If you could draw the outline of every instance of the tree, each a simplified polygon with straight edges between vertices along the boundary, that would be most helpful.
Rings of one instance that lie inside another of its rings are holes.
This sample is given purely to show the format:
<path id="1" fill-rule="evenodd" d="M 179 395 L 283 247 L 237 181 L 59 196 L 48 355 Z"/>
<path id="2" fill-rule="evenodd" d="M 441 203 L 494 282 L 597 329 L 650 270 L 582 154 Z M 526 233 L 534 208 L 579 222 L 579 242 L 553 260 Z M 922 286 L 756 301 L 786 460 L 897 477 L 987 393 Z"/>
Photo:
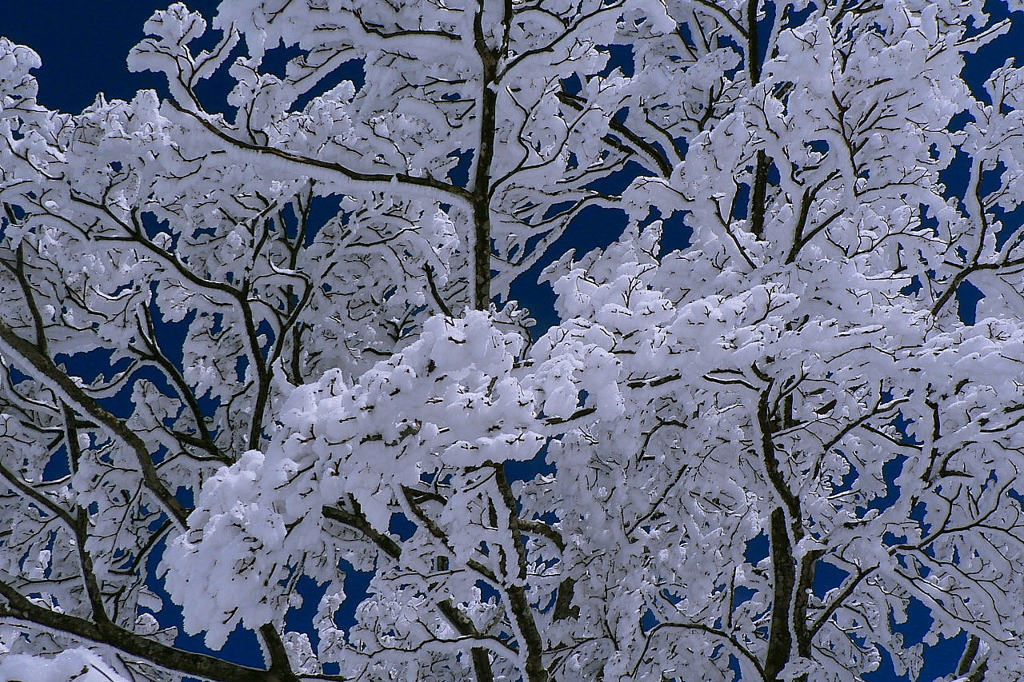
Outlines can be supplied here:
<path id="1" fill-rule="evenodd" d="M 898 672 L 920 672 L 926 646 L 952 641 L 963 653 L 947 680 L 1009 679 L 1022 672 L 1024 518 L 1017 477 L 1023 468 L 1024 234 L 1018 231 L 1024 191 L 1024 73 L 1008 61 L 972 91 L 964 63 L 1011 28 L 970 0 L 406 2 L 230 0 L 221 6 L 212 28 L 179 2 L 153 16 L 128 65 L 166 74 L 168 97 L 142 90 L 131 102 L 98 100 L 78 116 L 50 111 L 36 103 L 33 51 L 0 39 L 0 351 L 3 357 L 0 446 L 0 639 L 8 678 L 66 670 L 103 679 L 305 680 L 858 680 L 890 656 Z M 556 296 L 557 323 L 539 332 L 511 292 L 541 267 Z M 266 666 L 251 669 L 215 655 L 236 627 L 258 633 Z M 623 229 L 586 255 L 563 250 L 597 214 L 620 219 Z M 185 633 L 204 633 L 209 653 L 189 650 L 163 614 L 180 604 Z M 929 620 L 921 642 L 908 641 L 907 616 L 923 606 Z M 308 628 L 295 632 L 292 617 L 313 591 L 319 598 Z M 359 575 L 373 576 L 365 593 L 351 588 Z M 227 81 L 225 105 L 208 96 Z"/>

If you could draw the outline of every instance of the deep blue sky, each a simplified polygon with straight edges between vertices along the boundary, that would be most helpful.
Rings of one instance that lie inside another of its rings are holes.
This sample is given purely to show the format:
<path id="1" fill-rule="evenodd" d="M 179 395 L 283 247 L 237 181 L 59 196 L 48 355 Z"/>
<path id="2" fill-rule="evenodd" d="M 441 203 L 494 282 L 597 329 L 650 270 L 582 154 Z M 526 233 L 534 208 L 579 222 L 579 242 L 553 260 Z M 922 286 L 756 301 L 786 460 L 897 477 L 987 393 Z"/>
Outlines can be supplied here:
<path id="1" fill-rule="evenodd" d="M 0 0 L 0 35 L 33 48 L 43 58 L 43 67 L 36 72 L 40 85 L 39 102 L 49 108 L 77 113 L 93 102 L 98 92 L 104 92 L 108 98 L 130 99 L 139 88 L 159 88 L 162 78 L 152 73 L 133 74 L 127 70 L 126 59 L 129 50 L 144 37 L 143 25 L 155 9 L 165 8 L 174 0 Z M 192 9 L 200 11 L 209 19 L 218 2 L 214 0 L 190 0 L 186 3 Z"/>

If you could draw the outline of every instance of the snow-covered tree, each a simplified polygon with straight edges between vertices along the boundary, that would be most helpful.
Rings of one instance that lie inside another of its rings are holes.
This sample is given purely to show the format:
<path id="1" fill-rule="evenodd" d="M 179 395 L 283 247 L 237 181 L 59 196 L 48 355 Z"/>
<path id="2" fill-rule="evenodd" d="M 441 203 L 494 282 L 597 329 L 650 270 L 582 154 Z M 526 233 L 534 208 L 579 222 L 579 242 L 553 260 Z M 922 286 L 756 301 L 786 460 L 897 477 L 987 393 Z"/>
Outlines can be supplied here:
<path id="1" fill-rule="evenodd" d="M 976 0 L 226 0 L 211 24 L 179 2 L 152 16 L 128 66 L 166 74 L 166 97 L 142 90 L 131 102 L 98 100 L 77 116 L 48 110 L 36 103 L 35 52 L 0 38 L 0 647 L 2 679 L 63 680 L 367 681 L 860 680 L 885 658 L 916 677 L 928 646 L 952 640 L 964 653 L 946 680 L 1009 680 L 1024 673 L 1024 496 L 1024 231 L 1024 72 L 1009 60 L 980 84 L 966 81 L 965 64 L 1011 29 Z M 539 269 L 556 294 L 557 323 L 540 330 L 513 296 Z M 248 668 L 216 655 L 235 629 L 257 632 L 266 665 Z M 565 249 L 602 216 L 624 227 L 587 254 Z M 924 638 L 906 636 L 914 609 L 925 609 Z M 300 606 L 316 592 L 315 614 L 298 628 Z M 184 634 L 204 633 L 207 652 L 184 646 Z"/>

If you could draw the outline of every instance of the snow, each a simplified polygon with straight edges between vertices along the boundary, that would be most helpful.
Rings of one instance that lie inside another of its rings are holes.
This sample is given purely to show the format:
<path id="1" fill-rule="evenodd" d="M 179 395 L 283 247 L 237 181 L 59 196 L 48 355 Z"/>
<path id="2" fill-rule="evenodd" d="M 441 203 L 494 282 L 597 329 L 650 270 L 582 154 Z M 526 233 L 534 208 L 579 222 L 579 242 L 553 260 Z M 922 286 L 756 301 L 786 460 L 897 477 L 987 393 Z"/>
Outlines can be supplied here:
<path id="1" fill-rule="evenodd" d="M 97 655 L 88 649 L 78 648 L 65 651 L 53 657 L 34 656 L 26 654 L 15 654 L 2 657 L 0 661 L 0 681 L 9 682 L 128 682 L 127 678 L 118 674 Z"/>

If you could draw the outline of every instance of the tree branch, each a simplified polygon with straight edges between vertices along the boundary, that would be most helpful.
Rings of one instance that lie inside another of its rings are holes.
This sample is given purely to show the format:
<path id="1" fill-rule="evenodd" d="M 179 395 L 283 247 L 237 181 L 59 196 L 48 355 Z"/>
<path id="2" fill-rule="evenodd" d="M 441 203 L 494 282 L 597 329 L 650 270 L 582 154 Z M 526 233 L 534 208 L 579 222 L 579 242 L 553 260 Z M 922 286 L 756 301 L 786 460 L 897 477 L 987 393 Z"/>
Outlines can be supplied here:
<path id="1" fill-rule="evenodd" d="M 8 584 L 0 581 L 0 595 L 6 599 L 7 605 L 0 605 L 0 617 L 10 618 L 34 624 L 53 631 L 64 632 L 89 641 L 114 647 L 127 654 L 138 657 L 163 668 L 220 682 L 299 682 L 299 678 L 290 673 L 284 674 L 279 670 L 263 670 L 235 664 L 210 656 L 180 650 L 143 637 L 110 623 L 94 623 L 71 615 L 59 613 L 33 603 Z"/>
<path id="2" fill-rule="evenodd" d="M 27 363 L 34 370 L 71 405 L 89 416 L 104 427 L 109 433 L 126 445 L 133 451 L 141 470 L 145 487 L 152 492 L 166 512 L 183 531 L 186 527 L 188 511 L 167 489 L 159 477 L 147 446 L 141 438 L 120 419 L 116 417 L 85 392 L 75 381 L 59 368 L 49 357 L 44 355 L 32 344 L 19 337 L 6 322 L 0 321 L 0 346 Z"/>

